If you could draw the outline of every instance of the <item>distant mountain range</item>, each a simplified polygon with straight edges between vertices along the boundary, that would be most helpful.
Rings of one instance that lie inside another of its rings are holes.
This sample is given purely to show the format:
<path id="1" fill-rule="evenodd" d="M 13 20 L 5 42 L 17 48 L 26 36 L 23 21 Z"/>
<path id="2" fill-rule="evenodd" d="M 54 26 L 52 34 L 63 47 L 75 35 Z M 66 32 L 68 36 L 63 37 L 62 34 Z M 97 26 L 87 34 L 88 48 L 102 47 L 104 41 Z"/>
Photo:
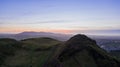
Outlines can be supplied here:
<path id="1" fill-rule="evenodd" d="M 18 40 L 20 40 L 30 38 L 44 37 L 48 37 L 52 38 L 63 41 L 67 41 L 70 37 L 75 36 L 71 34 L 62 34 L 58 33 L 44 32 L 20 32 L 22 33 L 14 34 L 2 34 L 1 32 L 0 37 L 1 38 L 12 38 Z M 89 37 L 96 40 L 97 39 L 119 39 L 120 41 L 120 36 L 105 36 L 91 35 L 86 35 Z"/>
<path id="2" fill-rule="evenodd" d="M 0 38 L 10 38 L 18 40 L 21 40 L 29 38 L 35 38 L 44 37 L 48 37 L 61 41 L 66 41 L 73 36 L 75 35 L 69 34 L 62 34 L 58 33 L 44 32 L 20 32 L 22 33 L 14 34 L 0 34 Z M 96 40 L 97 44 L 104 49 L 108 51 L 112 50 L 116 50 L 120 49 L 120 36 L 104 36 L 90 35 L 86 35 L 89 37 L 95 40 Z"/>
<path id="3" fill-rule="evenodd" d="M 73 35 L 67 34 L 54 33 L 48 32 L 21 32 L 23 33 L 13 34 L 0 34 L 0 38 L 12 38 L 18 40 L 20 40 L 30 38 L 44 37 L 48 37 L 52 38 L 63 41 L 67 40 Z"/>

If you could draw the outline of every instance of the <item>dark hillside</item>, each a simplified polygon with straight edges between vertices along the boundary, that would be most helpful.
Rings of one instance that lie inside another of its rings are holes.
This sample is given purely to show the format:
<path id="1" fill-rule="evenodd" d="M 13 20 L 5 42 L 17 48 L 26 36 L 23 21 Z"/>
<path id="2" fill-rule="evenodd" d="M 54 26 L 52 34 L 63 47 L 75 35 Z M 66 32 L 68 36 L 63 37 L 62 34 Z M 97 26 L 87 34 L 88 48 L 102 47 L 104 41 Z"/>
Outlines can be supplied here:
<path id="1" fill-rule="evenodd" d="M 20 43 L 17 41 L 13 39 L 5 38 L 1 38 L 0 41 L 0 65 L 5 62 L 3 61 L 9 56 L 13 56 L 15 51 L 20 48 L 21 48 Z"/>
<path id="2" fill-rule="evenodd" d="M 111 56 L 104 50 L 102 49 L 98 46 L 97 45 L 95 41 L 87 37 L 88 36 L 77 34 L 79 35 L 77 35 L 73 37 L 64 44 L 65 45 L 61 51 L 60 53 L 59 51 L 59 55 L 50 62 L 49 62 L 44 66 L 47 67 L 120 67 L 120 62 Z"/>
<path id="3" fill-rule="evenodd" d="M 0 67 L 120 67 L 120 61 L 114 57 L 113 57 L 104 50 L 99 47 L 96 43 L 96 41 L 91 39 L 88 37 L 87 36 L 78 34 L 68 40 L 69 41 L 63 42 L 50 38 L 46 37 L 38 38 L 32 38 L 26 39 L 19 41 L 15 41 L 17 40 L 7 38 L 1 39 L 0 40 Z M 116 55 L 116 51 L 112 53 L 115 53 Z"/>
<path id="4" fill-rule="evenodd" d="M 2 59 L 0 63 L 1 63 L 1 66 L 0 67 L 42 67 L 44 63 L 48 61 L 48 59 L 52 57 L 53 53 L 56 51 L 56 47 L 54 46 L 56 46 L 61 43 L 61 42 L 51 38 L 43 37 L 41 38 L 32 38 L 23 40 L 19 42 L 15 41 L 17 40 L 9 39 L 11 40 L 7 39 L 1 39 L 1 40 L 0 44 L 1 42 L 3 46 L 5 46 L 6 49 L 0 50 L 0 51 L 4 51 L 2 50 L 9 52 L 10 55 L 9 55 L 4 52 L 6 54 L 2 54 L 7 56 L 4 60 L 2 56 L 1 58 L 0 59 Z M 19 48 L 15 47 L 15 50 L 14 48 L 13 50 L 14 46 L 18 46 L 20 43 L 20 47 Z M 10 47 L 7 47 L 11 45 L 14 45 Z M 15 43 L 17 42 L 17 44 L 13 44 Z M 1 62 L 5 61 L 4 62 L 4 63 Z M 3 48 L 2 46 L 1 48 Z M 1 56 L 3 55 L 0 55 Z"/>

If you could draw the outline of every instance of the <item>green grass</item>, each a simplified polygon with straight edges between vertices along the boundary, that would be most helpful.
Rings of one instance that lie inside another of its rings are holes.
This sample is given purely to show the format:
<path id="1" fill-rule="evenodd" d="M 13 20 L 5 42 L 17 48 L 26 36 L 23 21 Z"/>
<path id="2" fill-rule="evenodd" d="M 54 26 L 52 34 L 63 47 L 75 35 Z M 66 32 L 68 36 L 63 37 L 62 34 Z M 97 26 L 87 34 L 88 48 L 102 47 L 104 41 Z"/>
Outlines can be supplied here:
<path id="1" fill-rule="evenodd" d="M 54 39 L 43 37 L 45 38 L 34 38 L 22 40 L 22 42 L 25 44 L 22 46 L 27 47 L 31 49 L 35 49 L 39 48 L 42 49 L 46 49 L 51 47 L 61 42 Z M 33 46 L 33 44 L 34 44 L 34 45 Z"/>
<path id="2" fill-rule="evenodd" d="M 44 63 L 48 61 L 54 52 L 56 50 L 54 50 L 55 48 L 53 47 L 61 42 L 50 38 L 32 38 L 30 39 L 22 40 L 21 43 L 21 48 L 19 50 L 15 50 L 14 53 L 14 55 L 10 56 L 7 57 L 4 61 L 0 67 L 32 67 L 30 66 L 35 67 L 43 67 Z M 36 51 L 36 49 L 37 49 L 39 48 L 43 50 Z"/>

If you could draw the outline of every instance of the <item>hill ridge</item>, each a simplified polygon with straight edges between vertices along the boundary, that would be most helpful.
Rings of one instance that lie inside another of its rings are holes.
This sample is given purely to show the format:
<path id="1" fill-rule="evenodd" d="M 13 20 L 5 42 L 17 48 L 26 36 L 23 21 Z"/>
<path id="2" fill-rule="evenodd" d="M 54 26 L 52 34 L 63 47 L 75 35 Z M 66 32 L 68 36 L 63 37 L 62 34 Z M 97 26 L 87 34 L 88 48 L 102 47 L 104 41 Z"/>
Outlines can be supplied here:
<path id="1" fill-rule="evenodd" d="M 102 49 L 98 46 L 97 45 L 95 41 L 84 35 L 79 34 L 77 35 L 76 35 L 69 39 L 64 45 L 65 45 L 63 49 L 61 51 L 57 57 L 47 63 L 46 64 L 44 67 L 91 67 L 89 66 L 94 67 L 118 67 L 120 66 L 119 62 L 120 64 L 120 62 L 111 56 L 104 50 Z"/>

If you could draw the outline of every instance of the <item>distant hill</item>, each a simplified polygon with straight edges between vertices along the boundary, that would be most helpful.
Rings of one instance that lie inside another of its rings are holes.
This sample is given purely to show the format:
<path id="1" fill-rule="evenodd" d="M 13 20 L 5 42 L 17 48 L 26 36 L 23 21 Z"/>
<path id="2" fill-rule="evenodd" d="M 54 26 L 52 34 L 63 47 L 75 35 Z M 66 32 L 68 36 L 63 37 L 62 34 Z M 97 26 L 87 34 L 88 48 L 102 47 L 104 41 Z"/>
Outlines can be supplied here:
<path id="1" fill-rule="evenodd" d="M 29 32 L 24 31 L 26 32 L 22 32 L 17 34 L 7 34 L 9 33 L 5 34 L 0 33 L 0 38 L 12 38 L 18 40 L 20 40 L 30 38 L 35 38 L 44 37 L 48 37 L 56 39 L 62 41 L 66 41 L 71 37 L 75 35 L 71 34 L 62 34 L 58 33 L 44 32 L 35 32 L 31 31 L 33 32 L 27 31 Z M 109 40 L 120 40 L 120 36 L 107 36 L 93 35 L 86 35 L 93 39 L 98 40 L 106 39 Z"/>
<path id="2" fill-rule="evenodd" d="M 69 34 L 62 34 L 58 33 L 44 32 L 36 32 L 30 31 L 28 32 L 23 32 L 16 34 L 0 34 L 0 38 L 10 38 L 18 40 L 21 40 L 30 38 L 34 38 L 47 37 L 55 39 L 61 41 L 66 41 L 71 37 L 75 35 Z M 120 49 L 120 36 L 105 36 L 91 35 L 86 35 L 89 37 L 95 40 L 96 40 L 97 44 L 98 45 L 102 48 L 108 51 L 115 50 L 116 50 Z"/>
<path id="3" fill-rule="evenodd" d="M 13 34 L 0 34 L 0 38 L 12 38 L 18 40 L 20 40 L 30 38 L 35 38 L 44 37 L 48 37 L 56 39 L 62 41 L 68 40 L 68 39 L 72 36 L 74 35 L 62 34 L 57 33 L 43 32 L 21 32 L 23 33 Z"/>

